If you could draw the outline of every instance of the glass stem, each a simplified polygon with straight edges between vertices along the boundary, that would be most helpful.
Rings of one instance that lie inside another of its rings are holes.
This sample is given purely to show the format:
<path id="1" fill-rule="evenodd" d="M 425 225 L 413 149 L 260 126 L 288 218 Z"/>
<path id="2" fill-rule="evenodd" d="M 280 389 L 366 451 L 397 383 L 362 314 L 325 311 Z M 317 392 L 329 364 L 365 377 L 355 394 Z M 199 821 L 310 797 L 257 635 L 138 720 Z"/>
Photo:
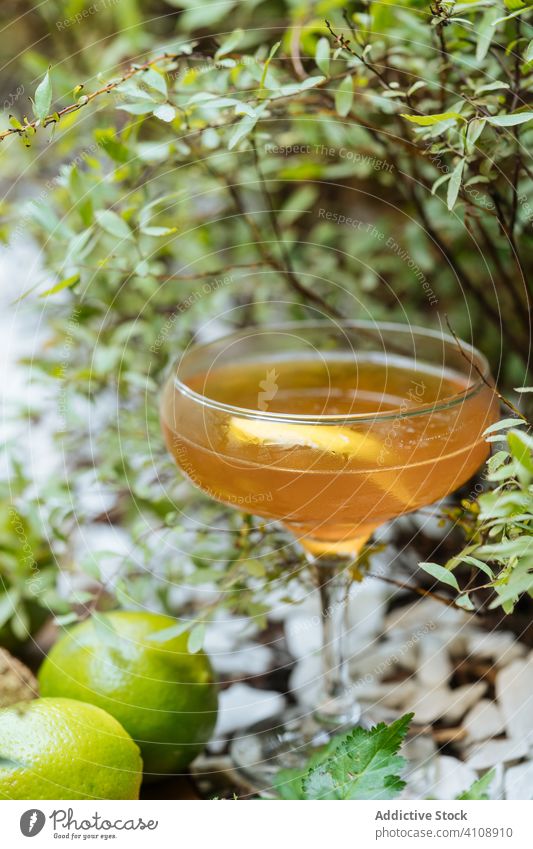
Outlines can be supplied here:
<path id="1" fill-rule="evenodd" d="M 315 571 L 320 600 L 322 632 L 323 697 L 315 713 L 315 719 L 322 724 L 339 727 L 356 724 L 360 716 L 360 709 L 355 700 L 351 685 L 351 679 L 349 667 L 349 652 L 347 644 L 349 635 L 348 624 L 348 602 L 351 580 L 347 561 L 340 558 L 327 559 L 318 557 L 315 561 Z"/>

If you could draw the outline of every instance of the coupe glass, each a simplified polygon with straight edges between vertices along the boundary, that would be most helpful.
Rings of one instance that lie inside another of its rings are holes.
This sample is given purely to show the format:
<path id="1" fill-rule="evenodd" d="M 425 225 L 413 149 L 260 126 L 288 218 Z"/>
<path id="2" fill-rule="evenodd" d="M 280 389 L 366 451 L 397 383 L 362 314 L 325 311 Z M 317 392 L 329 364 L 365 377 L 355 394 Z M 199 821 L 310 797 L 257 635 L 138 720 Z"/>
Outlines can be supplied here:
<path id="1" fill-rule="evenodd" d="M 284 324 L 250 328 L 187 350 L 175 365 L 163 391 L 161 418 L 166 443 L 178 466 L 196 486 L 220 502 L 287 527 L 303 549 L 319 593 L 322 613 L 323 647 L 322 697 L 314 712 L 296 711 L 268 731 L 247 734 L 234 743 L 233 754 L 239 766 L 256 785 L 267 786 L 279 767 L 299 765 L 312 747 L 323 745 L 331 733 L 357 725 L 361 712 L 353 697 L 346 645 L 346 610 L 351 568 L 367 539 L 385 522 L 443 498 L 468 480 L 487 457 L 489 448 L 483 437 L 484 429 L 498 417 L 498 407 L 485 358 L 471 346 L 443 333 L 402 324 L 349 321 Z"/>

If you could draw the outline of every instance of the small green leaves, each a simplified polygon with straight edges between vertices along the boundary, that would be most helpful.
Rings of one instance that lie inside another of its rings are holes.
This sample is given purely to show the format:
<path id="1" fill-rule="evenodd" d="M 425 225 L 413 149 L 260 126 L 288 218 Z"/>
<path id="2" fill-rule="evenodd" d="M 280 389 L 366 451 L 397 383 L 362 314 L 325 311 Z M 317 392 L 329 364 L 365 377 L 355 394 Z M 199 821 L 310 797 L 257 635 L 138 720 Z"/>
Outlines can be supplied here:
<path id="1" fill-rule="evenodd" d="M 450 586 L 459 591 L 459 586 L 457 580 L 452 572 L 446 568 L 438 564 L 429 562 L 420 562 L 419 567 L 421 568 L 437 580 Z"/>
<path id="2" fill-rule="evenodd" d="M 450 211 L 454 208 L 458 195 L 460 189 L 464 165 L 465 164 L 462 158 L 455 166 L 451 173 L 447 189 L 447 206 Z"/>
<path id="3" fill-rule="evenodd" d="M 111 210 L 97 210 L 95 214 L 96 221 L 105 232 L 120 239 L 133 239 L 133 235 L 128 225 L 118 214 Z"/>
<path id="4" fill-rule="evenodd" d="M 338 115 L 345 118 L 349 113 L 352 107 L 354 93 L 353 86 L 353 81 L 351 76 L 347 75 L 340 83 L 335 93 L 335 107 Z"/>
<path id="5" fill-rule="evenodd" d="M 330 44 L 328 39 L 322 36 L 317 43 L 315 53 L 315 60 L 316 64 L 322 73 L 327 77 L 329 73 L 330 63 Z"/>
<path id="6" fill-rule="evenodd" d="M 52 86 L 50 76 L 50 68 L 46 73 L 43 79 L 36 89 L 33 105 L 34 114 L 37 120 L 41 121 L 42 123 L 49 113 L 52 101 Z"/>

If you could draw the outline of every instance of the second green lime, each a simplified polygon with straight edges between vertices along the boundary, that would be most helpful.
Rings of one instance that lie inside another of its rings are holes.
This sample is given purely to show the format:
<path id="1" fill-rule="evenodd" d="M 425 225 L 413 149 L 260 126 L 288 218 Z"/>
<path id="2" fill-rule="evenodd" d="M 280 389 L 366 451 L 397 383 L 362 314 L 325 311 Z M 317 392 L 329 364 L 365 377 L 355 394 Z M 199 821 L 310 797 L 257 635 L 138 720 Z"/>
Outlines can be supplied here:
<path id="1" fill-rule="evenodd" d="M 119 721 L 141 748 L 146 777 L 182 772 L 204 747 L 213 732 L 217 714 L 217 691 L 210 662 L 204 652 L 192 654 L 187 650 L 187 634 L 165 638 L 165 631 L 176 623 L 170 617 L 152 613 L 119 611 L 100 615 L 97 620 L 92 618 L 74 627 L 54 645 L 38 673 L 42 696 L 61 696 L 92 703 L 104 709 Z"/>

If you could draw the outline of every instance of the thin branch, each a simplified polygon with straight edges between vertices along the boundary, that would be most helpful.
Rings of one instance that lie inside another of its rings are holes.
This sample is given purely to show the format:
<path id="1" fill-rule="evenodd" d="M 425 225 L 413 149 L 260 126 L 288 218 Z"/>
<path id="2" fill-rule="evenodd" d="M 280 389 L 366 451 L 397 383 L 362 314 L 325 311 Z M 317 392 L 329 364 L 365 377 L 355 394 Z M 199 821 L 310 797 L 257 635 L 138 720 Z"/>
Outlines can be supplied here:
<path id="1" fill-rule="evenodd" d="M 312 290 L 308 289 L 301 283 L 297 276 L 293 266 L 292 261 L 281 231 L 278 220 L 272 197 L 268 189 L 265 177 L 262 171 L 255 143 L 252 148 L 256 170 L 260 180 L 261 190 L 267 205 L 267 211 L 273 232 L 277 241 L 284 265 L 284 274 L 289 281 L 292 288 L 302 296 L 311 300 L 332 315 L 340 317 L 339 312 L 328 304 L 322 297 Z"/>
<path id="2" fill-rule="evenodd" d="M 495 385 L 491 384 L 477 364 L 467 353 L 464 348 L 460 339 L 452 327 L 448 316 L 445 314 L 445 320 L 448 328 L 455 340 L 459 351 L 463 357 L 475 371 L 483 382 L 496 396 L 502 403 L 506 406 L 518 417 L 528 425 L 528 427 L 533 427 L 525 415 L 508 399 L 499 392 Z"/>
<path id="3" fill-rule="evenodd" d="M 471 613 L 473 615 L 482 615 L 482 613 L 477 611 L 467 611 L 461 606 L 456 604 L 452 599 L 429 590 L 419 587 L 385 576 L 368 571 L 367 573 L 369 577 L 373 577 L 404 590 L 411 592 L 422 597 L 428 597 L 445 605 L 462 611 Z"/>

